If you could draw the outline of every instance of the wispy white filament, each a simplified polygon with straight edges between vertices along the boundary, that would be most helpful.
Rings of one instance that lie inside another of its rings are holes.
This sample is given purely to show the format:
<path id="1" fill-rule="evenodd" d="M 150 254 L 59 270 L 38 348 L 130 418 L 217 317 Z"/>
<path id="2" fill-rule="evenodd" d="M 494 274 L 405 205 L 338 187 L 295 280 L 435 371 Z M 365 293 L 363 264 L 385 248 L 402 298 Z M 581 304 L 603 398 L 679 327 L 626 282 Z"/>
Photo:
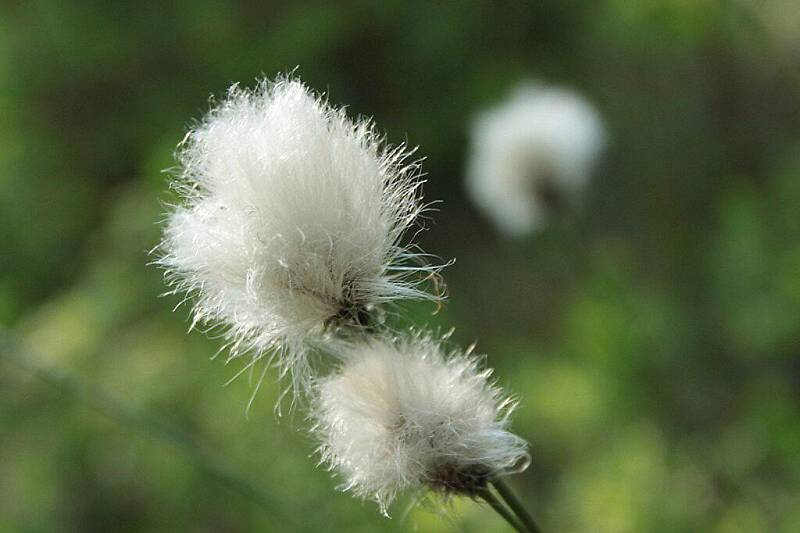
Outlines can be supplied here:
<path id="1" fill-rule="evenodd" d="M 471 130 L 472 144 L 467 176 L 467 189 L 474 202 L 494 221 L 501 231 L 511 236 L 520 236 L 541 228 L 545 223 L 552 203 L 573 201 L 588 182 L 595 161 L 606 142 L 606 133 L 600 117 L 593 107 L 578 94 L 564 89 L 528 84 L 518 88 L 506 102 L 476 117 Z"/>
<path id="2" fill-rule="evenodd" d="M 473 494 L 492 476 L 508 472 L 525 462 L 527 443 L 509 431 L 509 417 L 515 405 L 490 379 L 490 371 L 480 369 L 478 358 L 467 353 L 444 353 L 440 341 L 416 335 L 391 341 L 373 337 L 346 350 L 344 366 L 339 372 L 320 381 L 312 414 L 323 460 L 344 479 L 343 487 L 358 496 L 375 500 L 384 513 L 397 494 L 406 489 L 428 488 L 449 493 Z"/>
<path id="3" fill-rule="evenodd" d="M 433 268 L 420 266 L 412 246 L 400 242 L 422 210 L 418 164 L 408 161 L 411 150 L 386 145 L 369 120 L 351 121 L 342 110 L 335 109 L 299 81 L 287 78 L 274 82 L 263 81 L 252 91 L 233 86 L 225 99 L 188 133 L 179 150 L 180 174 L 174 184 L 183 201 L 168 214 L 159 260 L 176 292 L 184 292 L 193 300 L 193 324 L 222 328 L 230 346 L 230 359 L 247 352 L 252 355 L 251 365 L 267 354 L 275 355 L 283 373 L 290 372 L 297 384 L 308 380 L 307 341 L 333 326 L 361 326 L 376 306 L 401 298 L 435 298 L 419 289 L 419 283 Z"/>

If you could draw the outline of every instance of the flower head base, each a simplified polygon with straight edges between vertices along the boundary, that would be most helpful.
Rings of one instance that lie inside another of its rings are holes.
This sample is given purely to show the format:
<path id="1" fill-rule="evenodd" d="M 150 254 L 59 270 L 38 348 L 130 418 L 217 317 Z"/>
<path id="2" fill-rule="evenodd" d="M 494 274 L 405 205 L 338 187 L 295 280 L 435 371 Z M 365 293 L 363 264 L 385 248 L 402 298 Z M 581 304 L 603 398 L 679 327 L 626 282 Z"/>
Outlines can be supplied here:
<path id="1" fill-rule="evenodd" d="M 323 461 L 344 478 L 344 488 L 363 498 L 375 499 L 384 513 L 397 494 L 403 490 L 428 488 L 446 494 L 454 493 L 475 496 L 491 478 L 511 471 L 527 458 L 526 442 L 508 431 L 509 417 L 515 404 L 490 382 L 490 370 L 480 370 L 477 357 L 462 353 L 444 354 L 441 342 L 419 335 L 392 341 L 374 338 L 349 348 L 341 371 L 321 380 L 318 385 L 315 409 L 312 411 Z"/>
<path id="2" fill-rule="evenodd" d="M 223 100 L 186 137 L 179 152 L 180 174 L 174 185 L 183 200 L 168 216 L 158 263 L 164 267 L 174 290 L 194 297 L 193 323 L 223 328 L 231 349 L 231 358 L 250 352 L 253 363 L 267 354 L 275 355 L 283 374 L 292 373 L 296 387 L 308 382 L 307 342 L 333 327 L 361 327 L 377 306 L 402 298 L 437 298 L 419 288 L 423 278 L 437 268 L 424 266 L 411 245 L 403 246 L 400 241 L 421 212 L 419 168 L 405 148 L 387 146 L 368 120 L 353 121 L 309 90 L 302 82 L 287 78 L 273 82 L 263 81 L 252 91 L 233 86 Z"/>
<path id="3" fill-rule="evenodd" d="M 472 151 L 468 167 L 467 188 L 474 202 L 491 217 L 501 230 L 511 236 L 520 236 L 541 228 L 545 224 L 549 214 L 577 198 L 588 182 L 594 163 L 606 142 L 606 134 L 602 121 L 593 107 L 580 96 L 570 91 L 533 85 L 523 85 L 504 104 L 479 116 L 474 122 L 472 130 Z"/>

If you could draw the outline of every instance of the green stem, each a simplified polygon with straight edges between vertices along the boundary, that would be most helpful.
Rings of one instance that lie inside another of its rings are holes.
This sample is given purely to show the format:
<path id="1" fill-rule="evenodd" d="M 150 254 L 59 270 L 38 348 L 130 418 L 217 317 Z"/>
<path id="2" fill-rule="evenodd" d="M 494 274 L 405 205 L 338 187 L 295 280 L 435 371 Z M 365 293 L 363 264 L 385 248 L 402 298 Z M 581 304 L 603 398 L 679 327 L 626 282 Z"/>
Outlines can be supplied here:
<path id="1" fill-rule="evenodd" d="M 222 485 L 254 502 L 261 508 L 269 511 L 274 518 L 294 523 L 292 518 L 281 511 L 281 505 L 274 499 L 234 473 L 229 466 L 212 454 L 193 437 L 167 422 L 128 405 L 112 395 L 98 388 L 93 387 L 77 377 L 57 370 L 44 367 L 34 362 L 34 357 L 30 355 L 11 334 L 0 328 L 0 358 L 4 358 L 60 392 L 86 402 L 122 424 L 139 428 L 149 434 L 183 451 L 195 466 Z"/>
<path id="2" fill-rule="evenodd" d="M 506 503 L 528 530 L 532 533 L 541 533 L 541 530 L 507 484 L 500 478 L 494 478 L 491 483 Z"/>
<path id="3" fill-rule="evenodd" d="M 524 527 L 506 507 L 492 494 L 488 488 L 487 488 L 479 492 L 480 497 L 487 503 L 519 533 L 528 533 Z"/>

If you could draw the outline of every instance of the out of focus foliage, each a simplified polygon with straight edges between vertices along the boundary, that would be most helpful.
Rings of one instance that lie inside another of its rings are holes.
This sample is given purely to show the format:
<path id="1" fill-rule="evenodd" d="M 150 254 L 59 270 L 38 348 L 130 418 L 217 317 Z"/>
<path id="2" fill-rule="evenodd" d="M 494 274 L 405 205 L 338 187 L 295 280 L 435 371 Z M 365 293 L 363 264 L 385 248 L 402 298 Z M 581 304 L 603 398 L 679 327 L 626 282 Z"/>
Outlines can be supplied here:
<path id="1" fill-rule="evenodd" d="M 230 82 L 293 70 L 355 113 L 373 115 L 392 141 L 419 144 L 426 159 L 428 199 L 443 199 L 422 241 L 425 249 L 459 261 L 445 272 L 451 298 L 441 314 L 424 305 L 407 309 L 415 322 L 456 329 L 455 340 L 487 353 L 498 378 L 522 399 L 514 429 L 531 441 L 532 467 L 511 481 L 548 531 L 797 531 L 800 527 L 800 59 L 800 8 L 791 0 L 746 1 L 450 2 L 122 2 L 34 0 L 2 3 L 0 11 L 0 318 L 36 365 L 75 377 L 86 387 L 80 395 L 38 380 L 5 358 L 0 359 L 0 531 L 503 531 L 504 523 L 474 501 L 455 501 L 449 509 L 396 505 L 392 521 L 334 489 L 336 482 L 316 467 L 301 410 L 273 416 L 279 386 L 265 385 L 246 420 L 247 378 L 221 386 L 237 369 L 209 359 L 219 344 L 196 332 L 186 336 L 186 309 L 171 313 L 177 297 L 158 298 L 164 287 L 146 252 L 158 242 L 161 202 L 170 201 L 163 173 L 187 124 L 206 110 L 209 94 L 221 94 Z M 462 181 L 470 115 L 503 97 L 514 82 L 532 77 L 573 86 L 595 103 L 607 120 L 613 142 L 581 211 L 565 215 L 543 233 L 523 241 L 504 241 L 464 199 Z M 95 396 L 98 390 L 193 436 L 212 456 L 264 494 L 261 505 L 220 481 L 158 429 L 132 423 Z"/>

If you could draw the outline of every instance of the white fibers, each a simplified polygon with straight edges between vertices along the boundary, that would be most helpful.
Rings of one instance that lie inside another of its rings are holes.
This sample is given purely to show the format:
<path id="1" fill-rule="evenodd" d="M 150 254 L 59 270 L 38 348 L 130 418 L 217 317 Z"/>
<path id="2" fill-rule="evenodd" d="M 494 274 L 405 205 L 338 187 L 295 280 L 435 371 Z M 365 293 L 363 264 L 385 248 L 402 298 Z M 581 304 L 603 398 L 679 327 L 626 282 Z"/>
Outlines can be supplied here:
<path id="1" fill-rule="evenodd" d="M 527 84 L 520 87 L 502 104 L 479 115 L 473 123 L 471 134 L 472 144 L 467 173 L 467 189 L 474 202 L 493 220 L 500 230 L 511 236 L 520 236 L 539 229 L 546 223 L 549 212 L 561 204 L 576 200 L 589 181 L 593 165 L 606 143 L 605 128 L 596 110 L 581 96 L 569 90 Z"/>
<path id="2" fill-rule="evenodd" d="M 353 121 L 297 80 L 286 78 L 273 82 L 263 81 L 252 91 L 233 86 L 222 100 L 188 133 L 179 150 L 180 174 L 174 184 L 182 200 L 168 215 L 158 259 L 175 291 L 186 293 L 193 303 L 193 323 L 224 330 L 232 358 L 247 352 L 252 356 L 251 365 L 267 354 L 274 357 L 283 374 L 291 372 L 296 386 L 308 382 L 310 371 L 307 360 L 308 340 L 319 337 L 325 330 L 340 327 L 363 327 L 376 306 L 402 298 L 437 298 L 420 289 L 420 282 L 437 268 L 422 266 L 414 247 L 401 241 L 422 210 L 420 170 L 404 146 L 388 147 L 369 120 Z"/>
<path id="3" fill-rule="evenodd" d="M 515 405 L 490 379 L 490 371 L 479 369 L 479 358 L 463 352 L 445 353 L 440 341 L 417 334 L 391 340 L 374 337 L 350 346 L 340 371 L 319 381 L 311 417 L 315 422 L 314 430 L 321 443 L 320 450 L 323 460 L 344 479 L 343 487 L 357 496 L 376 500 L 384 513 L 399 491 L 427 488 L 446 493 L 475 495 L 491 477 L 527 467 L 527 443 L 509 431 L 509 417 Z"/>

